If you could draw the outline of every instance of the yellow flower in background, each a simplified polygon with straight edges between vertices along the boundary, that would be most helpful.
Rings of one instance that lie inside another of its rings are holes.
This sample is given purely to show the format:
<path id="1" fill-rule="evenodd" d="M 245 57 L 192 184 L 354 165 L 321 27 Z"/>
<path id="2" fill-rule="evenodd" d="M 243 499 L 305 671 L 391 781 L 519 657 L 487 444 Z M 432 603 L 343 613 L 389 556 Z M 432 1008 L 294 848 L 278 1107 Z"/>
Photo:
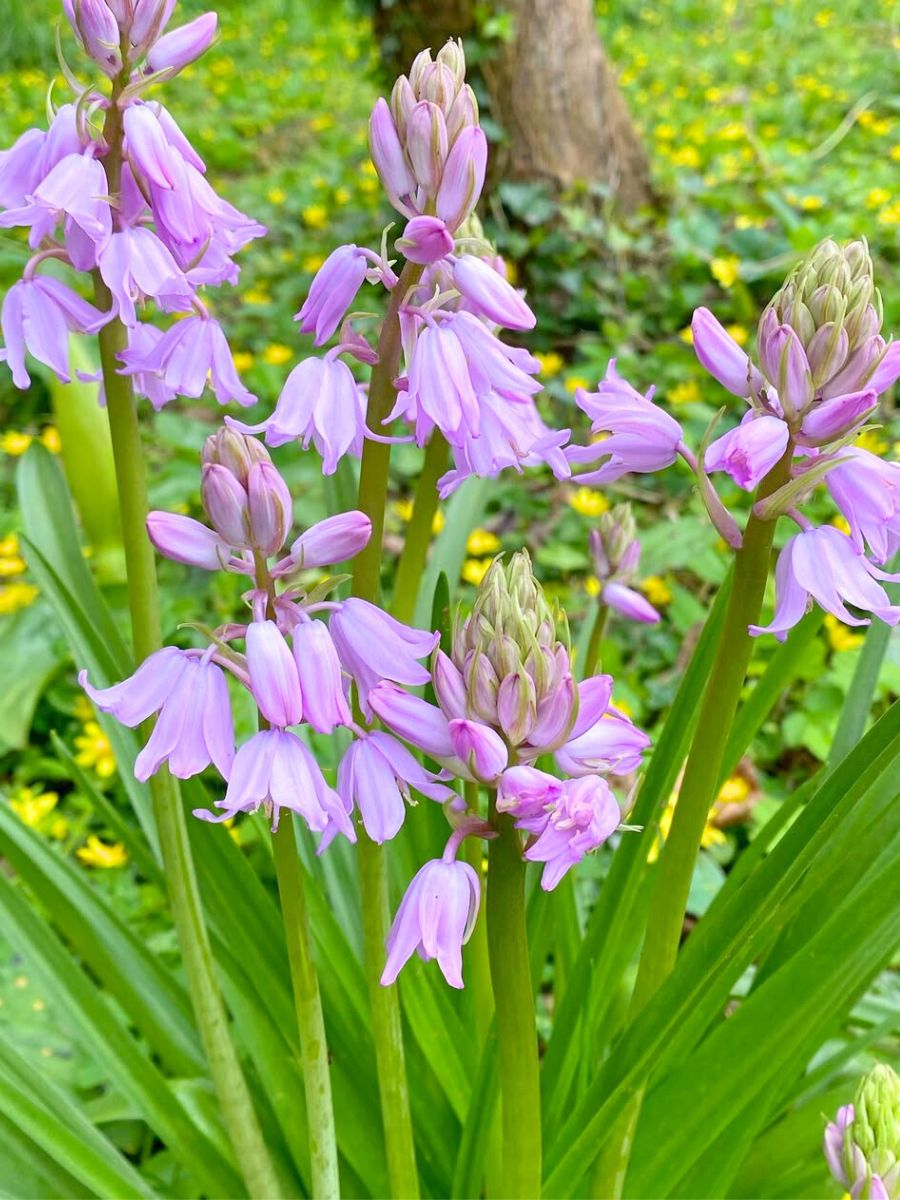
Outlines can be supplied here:
<path id="1" fill-rule="evenodd" d="M 267 197 L 270 202 L 275 205 L 283 205 L 287 199 L 287 193 L 281 187 L 273 187 L 267 192 Z"/>
<path id="2" fill-rule="evenodd" d="M 65 816 L 59 815 L 54 818 L 48 829 L 49 836 L 55 840 L 62 840 L 67 837 L 69 830 L 69 823 Z"/>
<path id="3" fill-rule="evenodd" d="M 97 722 L 90 720 L 84 724 L 82 733 L 73 740 L 77 751 L 75 760 L 78 765 L 87 768 L 93 767 L 100 778 L 109 778 L 116 772 L 116 760 L 109 740 Z"/>
<path id="4" fill-rule="evenodd" d="M 11 615 L 30 605 L 37 598 L 39 591 L 36 586 L 22 581 L 16 581 L 8 585 L 0 586 L 0 615 Z"/>
<path id="5" fill-rule="evenodd" d="M 465 561 L 461 572 L 461 576 L 463 580 L 477 587 L 482 581 L 487 572 L 490 567 L 493 560 L 490 558 L 479 559 L 471 558 Z"/>
<path id="6" fill-rule="evenodd" d="M 691 347 L 693 344 L 693 333 L 690 326 L 687 326 L 679 331 L 679 339 Z"/>
<path id="7" fill-rule="evenodd" d="M 890 191 L 884 187 L 876 187 L 871 189 L 867 194 L 865 202 L 867 207 L 874 209 L 879 208 L 887 203 L 890 199 Z"/>
<path id="8" fill-rule="evenodd" d="M 721 787 L 715 802 L 719 804 L 742 803 L 749 796 L 751 789 L 749 781 L 742 775 L 736 774 L 729 777 Z"/>
<path id="9" fill-rule="evenodd" d="M 481 557 L 497 553 L 501 547 L 500 539 L 491 531 L 481 528 L 475 528 L 469 535 L 466 545 L 466 553 L 473 558 Z"/>
<path id="10" fill-rule="evenodd" d="M 252 353 L 245 351 L 235 351 L 232 356 L 235 368 L 240 373 L 246 372 L 253 366 L 255 359 Z"/>
<path id="11" fill-rule="evenodd" d="M 673 597 L 671 589 L 663 579 L 656 575 L 650 575 L 640 582 L 639 588 L 653 606 L 664 606 L 671 602 Z"/>
<path id="12" fill-rule="evenodd" d="M 345 187 L 338 187 L 334 193 L 334 200 L 337 205 L 342 206 L 348 204 L 352 197 L 351 192 Z"/>
<path id="13" fill-rule="evenodd" d="M 334 117 L 329 114 L 324 114 L 313 118 L 310 122 L 310 127 L 313 132 L 323 132 L 333 127 L 334 123 Z"/>
<path id="14" fill-rule="evenodd" d="M 20 550 L 18 538 L 14 532 L 0 539 L 0 577 L 7 578 L 21 574 L 26 570 L 26 565 L 20 554 Z"/>
<path id="15" fill-rule="evenodd" d="M 82 724 L 95 719 L 95 712 L 91 702 L 85 694 L 79 692 L 76 696 L 73 706 L 73 711 L 74 715 Z"/>
<path id="16" fill-rule="evenodd" d="M 694 146 L 688 145 L 683 145 L 671 155 L 673 165 L 695 169 L 700 167 L 701 163 L 701 158 L 698 150 Z"/>
<path id="17" fill-rule="evenodd" d="M 29 447 L 33 439 L 31 434 L 9 430 L 0 435 L 0 449 L 6 454 L 15 457 L 21 456 Z"/>
<path id="18" fill-rule="evenodd" d="M 715 257 L 711 260 L 710 269 L 713 278 L 725 289 L 731 288 L 740 277 L 740 259 L 733 255 Z"/>
<path id="19" fill-rule="evenodd" d="M 325 206 L 318 204 L 306 206 L 302 211 L 301 215 L 306 225 L 311 228 L 316 229 L 322 229 L 328 224 L 328 212 Z"/>
<path id="20" fill-rule="evenodd" d="M 748 214 L 739 214 L 734 221 L 735 229 L 743 231 L 753 228 L 763 228 L 766 224 L 766 218 L 759 216 L 752 216 Z"/>
<path id="21" fill-rule="evenodd" d="M 861 645 L 864 639 L 864 635 L 854 632 L 839 621 L 837 617 L 830 613 L 825 615 L 824 622 L 829 644 L 835 652 L 841 652 L 853 649 Z"/>
<path id="22" fill-rule="evenodd" d="M 586 486 L 582 486 L 568 493 L 568 503 L 579 515 L 587 517 L 596 517 L 607 511 L 610 507 L 610 502 L 603 493 Z"/>
<path id="23" fill-rule="evenodd" d="M 647 857 L 647 862 L 652 864 L 657 861 L 663 845 L 667 839 L 670 832 L 679 793 L 675 792 L 669 799 L 665 809 L 661 815 L 657 835 Z M 725 834 L 712 823 L 715 816 L 715 803 L 708 814 L 701 838 L 700 846 L 704 848 L 723 844 L 727 840 Z"/>
<path id="24" fill-rule="evenodd" d="M 859 435 L 855 442 L 855 447 L 866 450 L 875 455 L 883 455 L 888 448 L 888 441 L 882 437 L 877 430 L 872 429 L 865 431 Z"/>
<path id="25" fill-rule="evenodd" d="M 50 453 L 59 454 L 62 448 L 61 439 L 58 429 L 52 425 L 48 425 L 43 428 L 39 440 Z"/>
<path id="26" fill-rule="evenodd" d="M 51 791 L 37 793 L 33 788 L 22 786 L 10 799 L 10 806 L 13 810 L 26 825 L 32 828 L 39 826 L 47 816 L 51 813 L 58 803 L 59 798 L 58 793 Z"/>
<path id="27" fill-rule="evenodd" d="M 878 215 L 878 223 L 886 225 L 893 225 L 900 224 L 900 199 L 892 203 L 881 210 Z"/>
<path id="28" fill-rule="evenodd" d="M 79 860 L 87 866 L 99 869 L 109 869 L 121 867 L 128 862 L 128 854 L 123 844 L 117 843 L 112 844 L 103 842 L 97 835 L 89 835 L 86 845 L 77 849 L 76 854 Z"/>
<path id="29" fill-rule="evenodd" d="M 673 404 L 677 405 L 698 402 L 701 398 L 701 391 L 697 380 L 690 379 L 677 384 L 667 391 L 668 400 Z"/>
<path id="30" fill-rule="evenodd" d="M 292 359 L 294 355 L 294 351 L 289 347 L 285 345 L 277 343 L 271 343 L 265 349 L 262 356 L 265 362 L 271 365 L 277 366 L 282 365 Z"/>
<path id="31" fill-rule="evenodd" d="M 851 531 L 849 523 L 843 515 L 838 514 L 830 521 L 831 525 L 847 535 L 849 535 Z"/>
<path id="32" fill-rule="evenodd" d="M 541 373 L 545 378 L 550 378 L 558 374 L 562 370 L 565 365 L 565 361 L 561 355 L 556 352 L 552 351 L 545 353 L 536 352 L 535 356 L 541 365 Z"/>
<path id="33" fill-rule="evenodd" d="M 244 294 L 244 299 L 245 303 L 253 305 L 264 305 L 271 302 L 271 295 L 266 289 L 262 287 L 248 289 Z"/>
<path id="34" fill-rule="evenodd" d="M 566 378 L 565 383 L 565 388 L 570 394 L 574 394 L 578 389 L 589 390 L 591 385 L 590 381 L 587 377 L 579 375 L 571 375 Z"/>
<path id="35" fill-rule="evenodd" d="M 585 591 L 591 598 L 595 598 L 600 595 L 601 587 L 600 582 L 596 576 L 590 575 L 585 581 Z"/>
<path id="36" fill-rule="evenodd" d="M 829 9 L 820 9 L 814 16 L 814 23 L 820 28 L 826 28 L 830 26 L 833 20 L 835 15 L 833 11 Z"/>
<path id="37" fill-rule="evenodd" d="M 742 325 L 738 323 L 734 323 L 725 327 L 727 332 L 734 340 L 738 345 L 743 346 L 747 343 L 749 336 L 748 330 Z"/>
<path id="38" fill-rule="evenodd" d="M 444 528 L 446 521 L 443 511 L 437 509 L 432 520 L 432 534 L 435 535 L 439 534 Z"/>
<path id="39" fill-rule="evenodd" d="M 315 254 L 306 256 L 301 263 L 301 268 L 305 271 L 311 273 L 316 273 L 325 261 L 323 254 Z"/>

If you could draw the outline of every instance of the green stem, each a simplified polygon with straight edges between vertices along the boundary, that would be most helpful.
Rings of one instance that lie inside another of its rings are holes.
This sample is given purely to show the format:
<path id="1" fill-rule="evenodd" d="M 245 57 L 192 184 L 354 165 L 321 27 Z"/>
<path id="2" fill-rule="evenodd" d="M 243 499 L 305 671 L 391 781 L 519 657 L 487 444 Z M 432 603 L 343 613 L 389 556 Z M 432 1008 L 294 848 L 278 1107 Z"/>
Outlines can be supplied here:
<path id="1" fill-rule="evenodd" d="M 393 616 L 407 624 L 413 620 L 420 586 L 432 534 L 433 521 L 439 502 L 437 483 L 446 470 L 449 457 L 449 446 L 439 430 L 435 429 L 426 448 L 423 467 L 418 480 L 412 514 L 407 527 L 405 540 L 395 576 L 392 608 Z"/>
<path id="2" fill-rule="evenodd" d="M 251 1197 L 278 1196 L 279 1186 L 230 1034 L 226 1011 L 217 985 L 179 787 L 164 767 L 149 782 L 166 879 L 167 890 L 194 1012 L 221 1111 L 241 1171 Z M 131 380 L 118 374 L 117 354 L 127 346 L 127 331 L 119 319 L 111 320 L 98 334 L 108 416 L 115 463 L 135 659 L 139 663 L 162 646 L 159 595 L 153 550 L 146 533 L 147 497 L 145 465 L 134 392 Z M 103 133 L 111 150 L 104 160 L 111 195 L 118 194 L 121 169 L 122 127 L 115 88 Z M 102 311 L 112 308 L 112 296 L 98 272 L 94 272 L 95 301 Z M 152 725 L 144 725 L 140 731 L 148 736 Z"/>
<path id="3" fill-rule="evenodd" d="M 318 980 L 313 955 L 313 944 L 293 821 L 288 818 L 272 836 L 276 874 L 284 923 L 301 1049 L 301 1064 L 306 1102 L 311 1169 L 311 1194 L 318 1200 L 336 1200 L 340 1195 L 338 1164 L 328 1052 Z"/>
<path id="4" fill-rule="evenodd" d="M 702 833 L 718 788 L 719 775 L 754 644 L 747 627 L 759 619 L 768 577 L 776 521 L 762 521 L 752 513 L 744 533 L 742 548 L 736 554 L 734 579 L 720 642 L 687 761 L 670 832 L 660 856 L 635 989 L 633 1011 L 640 1009 L 673 969 L 677 956 L 688 896 Z M 758 499 L 769 495 L 788 481 L 794 447 L 790 443 L 784 456 L 760 484 Z"/>
<path id="5" fill-rule="evenodd" d="M 369 992 L 387 1163 L 392 1196 L 415 1200 L 419 1193 L 398 992 L 395 987 L 383 988 L 380 982 L 390 918 L 386 852 L 361 832 L 358 851 L 364 936 L 364 959 Z M 361 460 L 358 506 L 372 521 L 372 535 L 366 548 L 353 561 L 353 595 L 374 603 L 379 595 L 384 521 L 389 476 L 390 446 L 366 439 Z M 371 371 L 366 418 L 369 429 L 380 433 L 396 399 L 395 383 L 401 348 L 399 310 L 407 291 L 419 281 L 423 268 L 407 262 L 393 290 L 378 344 L 378 361 Z"/>
<path id="6" fill-rule="evenodd" d="M 583 678 L 589 678 L 598 672 L 600 664 L 600 645 L 608 618 L 609 610 L 605 604 L 599 603 L 591 632 L 584 663 Z"/>
<path id="7" fill-rule="evenodd" d="M 390 919 L 387 869 L 387 861 L 382 848 L 361 832 L 358 848 L 358 858 L 362 898 L 365 962 L 369 985 L 373 1032 L 391 1196 L 406 1200 L 413 1200 L 419 1193 L 400 1011 L 397 988 L 381 986 L 380 980 Z"/>
<path id="8" fill-rule="evenodd" d="M 522 858 L 519 836 L 509 815 L 496 814 L 496 794 L 491 795 L 491 818 L 499 836 L 490 843 L 486 911 L 489 956 L 497 1019 L 502 1119 L 502 1197 L 534 1199 L 541 1196 L 541 1111 L 537 1035 L 525 923 L 525 864 Z"/>

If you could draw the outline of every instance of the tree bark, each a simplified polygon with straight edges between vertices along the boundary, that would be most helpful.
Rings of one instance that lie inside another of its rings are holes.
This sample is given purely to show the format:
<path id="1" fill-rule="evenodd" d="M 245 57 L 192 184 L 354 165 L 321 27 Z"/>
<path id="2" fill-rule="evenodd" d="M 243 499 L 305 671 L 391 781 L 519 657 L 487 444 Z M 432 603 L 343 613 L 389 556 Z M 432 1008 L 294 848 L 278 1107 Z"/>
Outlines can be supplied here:
<path id="1" fill-rule="evenodd" d="M 435 55 L 449 38 L 466 38 L 473 35 L 475 27 L 475 0 L 375 0 L 374 29 L 379 45 L 381 61 L 391 80 L 408 72 L 414 58 L 423 49 L 430 48 Z"/>
<path id="2" fill-rule="evenodd" d="M 492 114 L 505 131 L 504 141 L 496 150 L 501 178 L 525 181 L 543 180 L 557 190 L 579 183 L 600 183 L 607 186 L 618 207 L 628 212 L 653 199 L 648 160 L 598 35 L 592 0 L 507 0 L 505 7 L 514 21 L 514 35 L 482 66 L 491 96 Z"/>

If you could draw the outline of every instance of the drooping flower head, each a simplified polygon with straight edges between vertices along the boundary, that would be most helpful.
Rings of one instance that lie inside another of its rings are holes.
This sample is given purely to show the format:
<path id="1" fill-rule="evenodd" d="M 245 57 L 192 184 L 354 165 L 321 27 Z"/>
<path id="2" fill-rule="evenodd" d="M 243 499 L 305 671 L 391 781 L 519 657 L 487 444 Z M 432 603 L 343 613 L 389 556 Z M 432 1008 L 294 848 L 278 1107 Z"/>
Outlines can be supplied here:
<path id="1" fill-rule="evenodd" d="M 630 505 L 622 503 L 601 514 L 596 528 L 590 532 L 589 544 L 596 577 L 600 584 L 599 601 L 629 619 L 651 624 L 660 621 L 660 615 L 639 592 L 628 586 L 637 573 L 640 557 L 640 544 L 636 536 L 636 527 Z"/>
<path id="2" fill-rule="evenodd" d="M 861 1081 L 854 1102 L 839 1109 L 835 1121 L 828 1124 L 824 1139 L 825 1156 L 832 1174 L 836 1181 L 850 1192 L 855 1200 L 896 1200 L 900 1195 L 900 1079 L 891 1067 L 885 1064 L 877 1064 Z"/>

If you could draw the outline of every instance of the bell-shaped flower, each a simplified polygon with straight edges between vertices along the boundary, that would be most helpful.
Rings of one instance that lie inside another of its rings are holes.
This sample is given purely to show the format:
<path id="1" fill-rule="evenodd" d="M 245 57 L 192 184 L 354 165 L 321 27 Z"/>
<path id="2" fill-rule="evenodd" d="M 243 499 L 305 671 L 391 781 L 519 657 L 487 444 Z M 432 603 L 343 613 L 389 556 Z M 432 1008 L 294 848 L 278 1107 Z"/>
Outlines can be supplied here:
<path id="1" fill-rule="evenodd" d="M 587 854 L 605 842 L 617 828 L 621 819 L 619 806 L 606 781 L 598 776 L 590 775 L 565 782 L 562 795 L 556 803 L 543 830 L 527 848 L 524 855 L 527 860 L 545 863 L 540 882 L 542 889 L 548 891 L 555 888 L 566 872 Z"/>
<path id="2" fill-rule="evenodd" d="M 431 673 L 418 661 L 432 654 L 440 635 L 407 626 L 374 605 L 359 598 L 351 598 L 342 602 L 330 619 L 329 629 L 343 666 L 353 677 L 357 685 L 360 702 L 367 712 L 369 692 L 382 680 L 415 686 L 427 683 Z"/>
<path id="3" fill-rule="evenodd" d="M 478 126 L 471 126 L 462 130 L 456 139 L 444 165 L 435 205 L 436 215 L 444 222 L 451 233 L 455 232 L 471 214 L 480 196 L 484 183 L 487 160 L 487 141 L 484 133 Z"/>
<path id="4" fill-rule="evenodd" d="M 120 49 L 121 35 L 116 19 L 109 5 L 103 0 L 63 0 L 63 9 L 78 39 L 85 51 L 110 78 L 114 78 L 122 69 Z"/>
<path id="5" fill-rule="evenodd" d="M 337 358 L 332 350 L 323 359 L 307 358 L 295 367 L 288 376 L 272 414 L 261 423 L 254 425 L 229 422 L 233 427 L 245 433 L 264 433 L 267 445 L 278 446 L 293 440 L 300 440 L 305 450 L 311 441 L 323 459 L 324 474 L 333 474 L 341 458 L 348 452 L 358 457 L 361 453 L 365 427 L 365 400 L 348 366 Z"/>
<path id="6" fill-rule="evenodd" d="M 189 311 L 195 293 L 180 268 L 165 245 L 151 230 L 140 227 L 126 227 L 112 234 L 106 245 L 99 253 L 97 262 L 101 275 L 116 301 L 116 313 L 127 327 L 137 323 L 135 304 L 149 298 L 156 300 L 166 311 Z"/>
<path id="7" fill-rule="evenodd" d="M 60 221 L 72 222 L 98 251 L 105 245 L 113 231 L 106 176 L 101 163 L 90 153 L 70 153 L 57 162 L 36 187 L 24 206 L 0 214 L 0 228 L 31 226 L 30 243 L 35 248 L 54 232 Z"/>
<path id="8" fill-rule="evenodd" d="M 571 737 L 555 754 L 555 760 L 560 769 L 570 776 L 581 776 L 596 773 L 624 775 L 640 768 L 643 754 L 651 742 L 648 736 L 621 713 L 611 707 L 599 719 L 582 731 L 578 722 Z"/>
<path id="9" fill-rule="evenodd" d="M 0 312 L 0 321 L 5 347 L 0 352 L 0 359 L 5 360 L 10 368 L 15 386 L 24 390 L 31 385 L 25 363 L 26 350 L 37 360 L 50 368 L 62 382 L 70 382 L 69 359 L 69 331 L 95 333 L 110 320 L 111 314 L 97 309 L 54 277 L 37 275 L 17 281 L 6 293 Z"/>
<path id="10" fill-rule="evenodd" d="M 455 754 L 466 766 L 469 774 L 475 779 L 487 784 L 494 784 L 508 764 L 508 750 L 499 734 L 487 726 L 475 721 L 466 719 L 454 719 L 449 722 L 450 739 Z"/>
<path id="11" fill-rule="evenodd" d="M 786 450 L 789 438 L 788 426 L 780 417 L 756 413 L 751 409 L 738 426 L 714 441 L 707 449 L 704 462 L 706 472 L 725 470 L 738 486 L 746 491 L 754 491 L 761 480 L 782 458 Z"/>
<path id="12" fill-rule="evenodd" d="M 848 604 L 864 612 L 869 612 L 892 627 L 900 621 L 900 605 L 892 605 L 886 591 L 876 580 L 900 581 L 900 575 L 888 575 L 868 561 L 849 536 L 828 525 L 802 531 L 790 539 L 780 553 L 776 567 L 776 606 L 773 621 L 767 626 L 750 625 L 750 633 L 755 636 L 772 632 L 782 641 L 789 630 L 798 623 L 808 610 L 813 600 L 844 623 L 855 626 L 869 625 L 869 619 L 857 616 L 847 608 Z"/>
<path id="13" fill-rule="evenodd" d="M 273 620 L 251 621 L 246 630 L 246 653 L 251 693 L 263 717 L 272 725 L 282 728 L 299 723 L 303 716 L 303 699 L 297 665 L 283 635 Z"/>
<path id="14" fill-rule="evenodd" d="M 357 509 L 329 517 L 310 527 L 292 543 L 288 557 L 275 569 L 280 575 L 290 571 L 330 566 L 353 558 L 367 545 L 371 537 L 372 527 L 370 518 Z"/>
<path id="15" fill-rule="evenodd" d="M 331 734 L 337 725 L 349 725 L 353 719 L 345 692 L 339 656 L 326 624 L 318 620 L 308 620 L 297 623 L 292 629 L 292 650 L 303 700 L 303 717 L 318 733 Z"/>
<path id="16" fill-rule="evenodd" d="M 217 532 L 198 521 L 184 515 L 155 510 L 149 513 L 146 522 L 148 537 L 158 552 L 171 560 L 210 571 L 225 569 L 231 556 L 232 549 Z"/>
<path id="17" fill-rule="evenodd" d="M 163 35 L 149 50 L 147 56 L 147 63 L 152 73 L 166 71 L 170 77 L 194 61 L 206 51 L 214 38 L 217 26 L 217 15 L 212 11 L 199 16 L 186 24 Z"/>
<path id="18" fill-rule="evenodd" d="M 830 470 L 824 480 L 833 499 L 848 522 L 854 544 L 861 552 L 867 542 L 873 560 L 880 565 L 887 562 L 900 546 L 900 463 L 887 461 L 861 448 L 851 447 L 840 452 L 841 463 Z"/>
<path id="19" fill-rule="evenodd" d="M 517 828 L 536 834 L 541 833 L 546 826 L 551 814 L 562 797 L 565 787 L 564 781 L 530 766 L 518 765 L 508 769 L 503 773 L 498 786 L 496 807 L 498 812 L 509 813 L 515 820 Z"/>
<path id="20" fill-rule="evenodd" d="M 453 797 L 454 793 L 421 765 L 399 741 L 383 731 L 373 730 L 366 737 L 353 740 L 338 768 L 338 790 L 348 811 L 358 807 L 368 836 L 379 844 L 394 837 L 403 823 L 411 787 L 436 801 L 443 802 Z"/>
<path id="21" fill-rule="evenodd" d="M 443 221 L 436 217 L 424 215 L 412 218 L 405 227 L 401 238 L 397 239 L 395 246 L 407 260 L 422 265 L 429 265 L 437 262 L 452 253 L 454 245 L 453 238 Z"/>
<path id="22" fill-rule="evenodd" d="M 234 752 L 234 736 L 231 706 L 225 676 L 221 669 L 206 657 L 167 646 L 150 656 L 129 679 L 106 689 L 96 689 L 89 684 L 86 670 L 79 673 L 79 682 L 99 710 L 112 714 L 123 725 L 135 727 L 157 711 L 159 716 L 149 740 L 137 757 L 134 768 L 136 778 L 144 782 L 167 761 L 172 774 L 181 779 L 191 778 L 213 763 L 227 780 L 230 774 Z"/>
<path id="23" fill-rule="evenodd" d="M 599 469 L 574 475 L 576 481 L 593 486 L 614 481 L 629 472 L 652 472 L 664 469 L 675 461 L 683 444 L 681 429 L 677 421 L 652 402 L 653 388 L 644 397 L 617 373 L 614 358 L 608 367 L 606 376 L 595 394 L 579 389 L 576 393 L 576 402 L 591 420 L 593 433 L 607 436 L 585 447 L 571 446 L 566 452 L 570 465 L 575 466 L 605 460 Z"/>
<path id="24" fill-rule="evenodd" d="M 872 388 L 860 392 L 852 393 L 813 403 L 802 419 L 798 441 L 802 445 L 815 447 L 825 445 L 852 434 L 855 428 L 860 427 L 877 405 L 877 394 Z"/>
<path id="25" fill-rule="evenodd" d="M 462 947 L 469 939 L 477 916 L 480 900 L 480 884 L 475 870 L 466 862 L 433 860 L 426 863 L 413 878 L 398 909 L 387 938 L 387 961 L 380 981 L 384 986 L 393 983 L 404 965 L 415 952 L 426 961 L 436 958 L 447 983 L 456 988 L 462 988 Z"/>
<path id="26" fill-rule="evenodd" d="M 242 384 L 237 374 L 229 346 L 219 323 L 203 313 L 177 321 L 147 353 L 140 347 L 131 347 L 121 352 L 122 374 L 129 375 L 152 373 L 159 377 L 167 387 L 183 397 L 200 398 L 209 380 L 219 403 L 223 405 L 233 401 L 245 406 L 253 403 L 255 398 Z"/>
<path id="27" fill-rule="evenodd" d="M 301 816 L 312 832 L 339 831 L 352 842 L 356 842 L 356 833 L 337 793 L 328 786 L 313 755 L 295 733 L 280 728 L 259 731 L 236 752 L 225 797 L 215 803 L 221 811 L 217 815 L 207 810 L 194 810 L 194 815 L 203 820 L 217 822 L 231 819 L 241 812 L 255 812 L 261 806 L 272 813 L 272 829 L 277 829 L 282 811 L 286 809 Z"/>
<path id="28" fill-rule="evenodd" d="M 178 153 L 172 145 L 152 106 L 141 103 L 127 105 L 122 116 L 125 135 L 125 152 L 134 172 L 160 187 L 170 189 L 175 187 L 179 181 L 178 169 L 179 161 Z"/>
<path id="29" fill-rule="evenodd" d="M 130 375 L 136 393 L 147 398 L 156 412 L 160 411 L 177 396 L 175 390 L 167 385 L 162 377 L 151 371 L 136 370 Z M 133 352 L 136 361 L 145 361 L 156 349 L 164 334 L 164 330 L 142 322 L 138 322 L 127 330 L 129 352 Z"/>
<path id="30" fill-rule="evenodd" d="M 468 773 L 463 768 L 463 764 L 457 758 L 450 732 L 450 722 L 440 709 L 389 681 L 382 681 L 371 690 L 368 699 L 372 711 L 397 735 L 442 763 L 457 762 L 460 769 L 454 772 L 467 777 Z"/>
<path id="31" fill-rule="evenodd" d="M 657 624 L 661 618 L 659 613 L 640 592 L 614 579 L 603 586 L 601 592 L 602 603 L 627 619 L 647 624 Z"/>
<path id="32" fill-rule="evenodd" d="M 315 333 L 314 344 L 321 347 L 332 336 L 355 298 L 366 276 L 367 268 L 366 253 L 353 244 L 340 246 L 329 254 L 313 279 L 308 295 L 295 319 L 299 321 L 302 333 Z"/>

